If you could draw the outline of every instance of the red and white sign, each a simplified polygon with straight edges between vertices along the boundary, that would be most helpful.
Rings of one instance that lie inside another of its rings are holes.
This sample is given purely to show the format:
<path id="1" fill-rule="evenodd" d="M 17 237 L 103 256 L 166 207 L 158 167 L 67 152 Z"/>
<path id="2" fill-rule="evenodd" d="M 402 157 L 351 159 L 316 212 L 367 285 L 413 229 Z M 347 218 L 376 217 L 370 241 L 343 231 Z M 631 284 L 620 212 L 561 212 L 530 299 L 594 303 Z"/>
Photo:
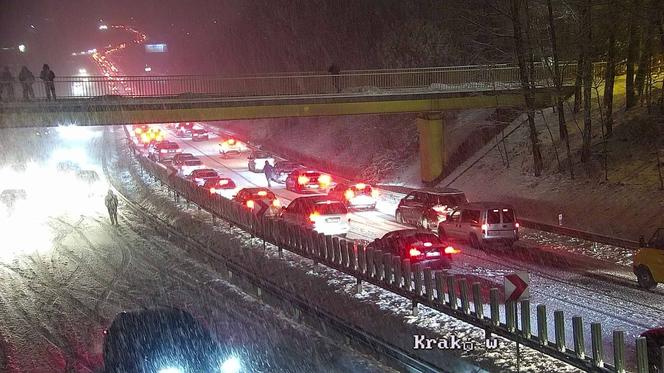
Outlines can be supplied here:
<path id="1" fill-rule="evenodd" d="M 514 302 L 522 300 L 529 299 L 529 276 L 528 272 L 519 271 L 505 276 L 504 283 L 504 289 L 506 301 L 514 301 Z"/>
<path id="2" fill-rule="evenodd" d="M 253 211 L 259 216 L 263 216 L 268 209 L 270 208 L 270 204 L 264 200 L 257 200 L 256 203 L 256 207 Z"/>

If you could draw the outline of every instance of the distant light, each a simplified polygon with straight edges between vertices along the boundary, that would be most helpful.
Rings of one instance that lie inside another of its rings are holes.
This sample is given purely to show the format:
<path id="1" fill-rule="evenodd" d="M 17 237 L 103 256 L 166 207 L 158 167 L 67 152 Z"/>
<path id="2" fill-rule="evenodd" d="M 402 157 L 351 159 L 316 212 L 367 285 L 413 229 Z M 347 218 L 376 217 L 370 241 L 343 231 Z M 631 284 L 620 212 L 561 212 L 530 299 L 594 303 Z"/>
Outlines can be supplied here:
<path id="1" fill-rule="evenodd" d="M 26 46 L 24 44 L 20 44 L 18 47 L 19 52 L 24 53 L 26 50 Z"/>
<path id="2" fill-rule="evenodd" d="M 87 76 L 87 70 L 83 68 L 82 68 L 78 69 L 78 71 L 79 75 L 86 76 Z"/>
<path id="3" fill-rule="evenodd" d="M 236 373 L 240 372 L 241 368 L 241 364 L 239 360 L 235 357 L 231 357 L 221 364 L 220 369 L 221 373 Z"/>
<path id="4" fill-rule="evenodd" d="M 152 70 L 153 69 L 149 66 L 146 66 L 144 69 L 145 72 L 151 72 Z"/>
<path id="5" fill-rule="evenodd" d="M 107 30 L 108 28 L 108 26 L 104 24 L 99 26 L 99 30 Z"/>
<path id="6" fill-rule="evenodd" d="M 77 56 L 78 55 L 75 51 L 74 53 L 73 51 L 72 56 Z"/>
<path id="7" fill-rule="evenodd" d="M 95 49 L 90 49 L 86 52 L 89 54 L 95 53 L 97 50 Z"/>

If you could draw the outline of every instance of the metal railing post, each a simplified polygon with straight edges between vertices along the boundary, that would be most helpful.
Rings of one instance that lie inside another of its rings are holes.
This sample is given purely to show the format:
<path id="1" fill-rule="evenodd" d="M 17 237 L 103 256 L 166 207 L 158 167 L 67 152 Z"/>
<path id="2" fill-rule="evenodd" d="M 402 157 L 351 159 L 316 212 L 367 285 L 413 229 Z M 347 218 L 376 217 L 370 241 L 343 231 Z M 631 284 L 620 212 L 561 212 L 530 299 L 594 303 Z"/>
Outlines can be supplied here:
<path id="1" fill-rule="evenodd" d="M 583 324 L 581 316 L 575 316 L 572 318 L 573 326 L 573 331 L 574 347 L 577 358 L 581 359 L 585 359 L 585 347 L 583 329 Z"/>
<path id="2" fill-rule="evenodd" d="M 613 338 L 614 360 L 614 368 L 616 373 L 625 373 L 625 354 L 624 331 L 613 331 Z"/>
<path id="3" fill-rule="evenodd" d="M 593 365 L 600 368 L 604 366 L 603 355 L 602 332 L 600 323 L 591 323 L 591 336 L 593 359 Z"/>

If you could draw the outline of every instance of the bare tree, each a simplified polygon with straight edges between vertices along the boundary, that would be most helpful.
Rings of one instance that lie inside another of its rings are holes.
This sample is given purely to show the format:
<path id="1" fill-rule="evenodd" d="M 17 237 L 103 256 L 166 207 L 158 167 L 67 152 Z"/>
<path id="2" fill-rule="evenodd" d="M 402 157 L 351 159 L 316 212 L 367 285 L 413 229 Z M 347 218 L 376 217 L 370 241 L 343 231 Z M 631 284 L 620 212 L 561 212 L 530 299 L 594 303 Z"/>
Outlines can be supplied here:
<path id="1" fill-rule="evenodd" d="M 626 109 L 629 109 L 636 104 L 636 99 L 634 87 L 634 74 L 635 76 L 634 66 L 637 61 L 640 41 L 640 35 L 641 31 L 639 25 L 641 21 L 640 12 L 642 0 L 632 0 L 629 17 L 629 32 L 626 67 Z"/>
<path id="2" fill-rule="evenodd" d="M 582 44 L 583 63 L 582 67 L 584 115 L 583 142 L 581 156 L 582 163 L 590 160 L 591 152 L 592 128 L 591 106 L 592 82 L 592 62 L 591 58 L 592 44 L 592 31 L 591 0 L 583 0 L 581 4 Z"/>
<path id="3" fill-rule="evenodd" d="M 526 49 L 523 37 L 523 32 L 521 12 L 524 0 L 511 0 L 510 15 L 513 27 L 513 35 L 515 47 L 515 52 L 519 67 L 520 78 L 525 100 L 529 126 L 531 144 L 533 156 L 533 167 L 535 176 L 540 176 L 543 168 L 543 163 L 537 131 L 534 119 L 534 97 L 531 80 L 529 72 L 527 57 L 530 53 Z"/>
<path id="4" fill-rule="evenodd" d="M 604 97 L 603 102 L 606 112 L 606 116 L 604 124 L 606 129 L 605 133 L 607 138 L 611 138 L 613 131 L 613 97 L 615 78 L 615 72 L 617 59 L 616 52 L 616 27 L 608 27 L 607 54 L 605 76 Z M 617 5 L 615 0 L 608 0 L 609 16 L 609 23 L 614 25 L 618 20 L 618 16 L 616 12 Z"/>
<path id="5" fill-rule="evenodd" d="M 559 134 L 559 138 L 565 142 L 567 154 L 567 160 L 571 178 L 574 179 L 573 163 L 570 150 L 569 137 L 566 124 L 564 106 L 564 99 L 562 89 L 562 78 L 560 70 L 560 66 L 557 45 L 556 30 L 553 11 L 552 0 L 547 0 L 548 19 L 549 27 L 549 36 L 553 60 L 553 79 L 557 94 L 556 103 L 556 109 L 558 114 Z"/>

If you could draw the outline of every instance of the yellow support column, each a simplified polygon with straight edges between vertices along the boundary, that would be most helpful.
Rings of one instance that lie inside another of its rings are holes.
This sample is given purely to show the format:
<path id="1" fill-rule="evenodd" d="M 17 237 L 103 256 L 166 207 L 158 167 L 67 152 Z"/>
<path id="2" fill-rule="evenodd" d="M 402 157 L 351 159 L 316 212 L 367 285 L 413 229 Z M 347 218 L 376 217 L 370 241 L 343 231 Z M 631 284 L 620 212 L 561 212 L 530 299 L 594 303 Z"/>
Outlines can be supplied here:
<path id="1" fill-rule="evenodd" d="M 423 183 L 430 183 L 439 178 L 442 174 L 445 157 L 444 140 L 444 131 L 442 113 L 422 113 L 417 116 L 416 122 L 419 134 L 420 161 L 421 175 Z"/>

